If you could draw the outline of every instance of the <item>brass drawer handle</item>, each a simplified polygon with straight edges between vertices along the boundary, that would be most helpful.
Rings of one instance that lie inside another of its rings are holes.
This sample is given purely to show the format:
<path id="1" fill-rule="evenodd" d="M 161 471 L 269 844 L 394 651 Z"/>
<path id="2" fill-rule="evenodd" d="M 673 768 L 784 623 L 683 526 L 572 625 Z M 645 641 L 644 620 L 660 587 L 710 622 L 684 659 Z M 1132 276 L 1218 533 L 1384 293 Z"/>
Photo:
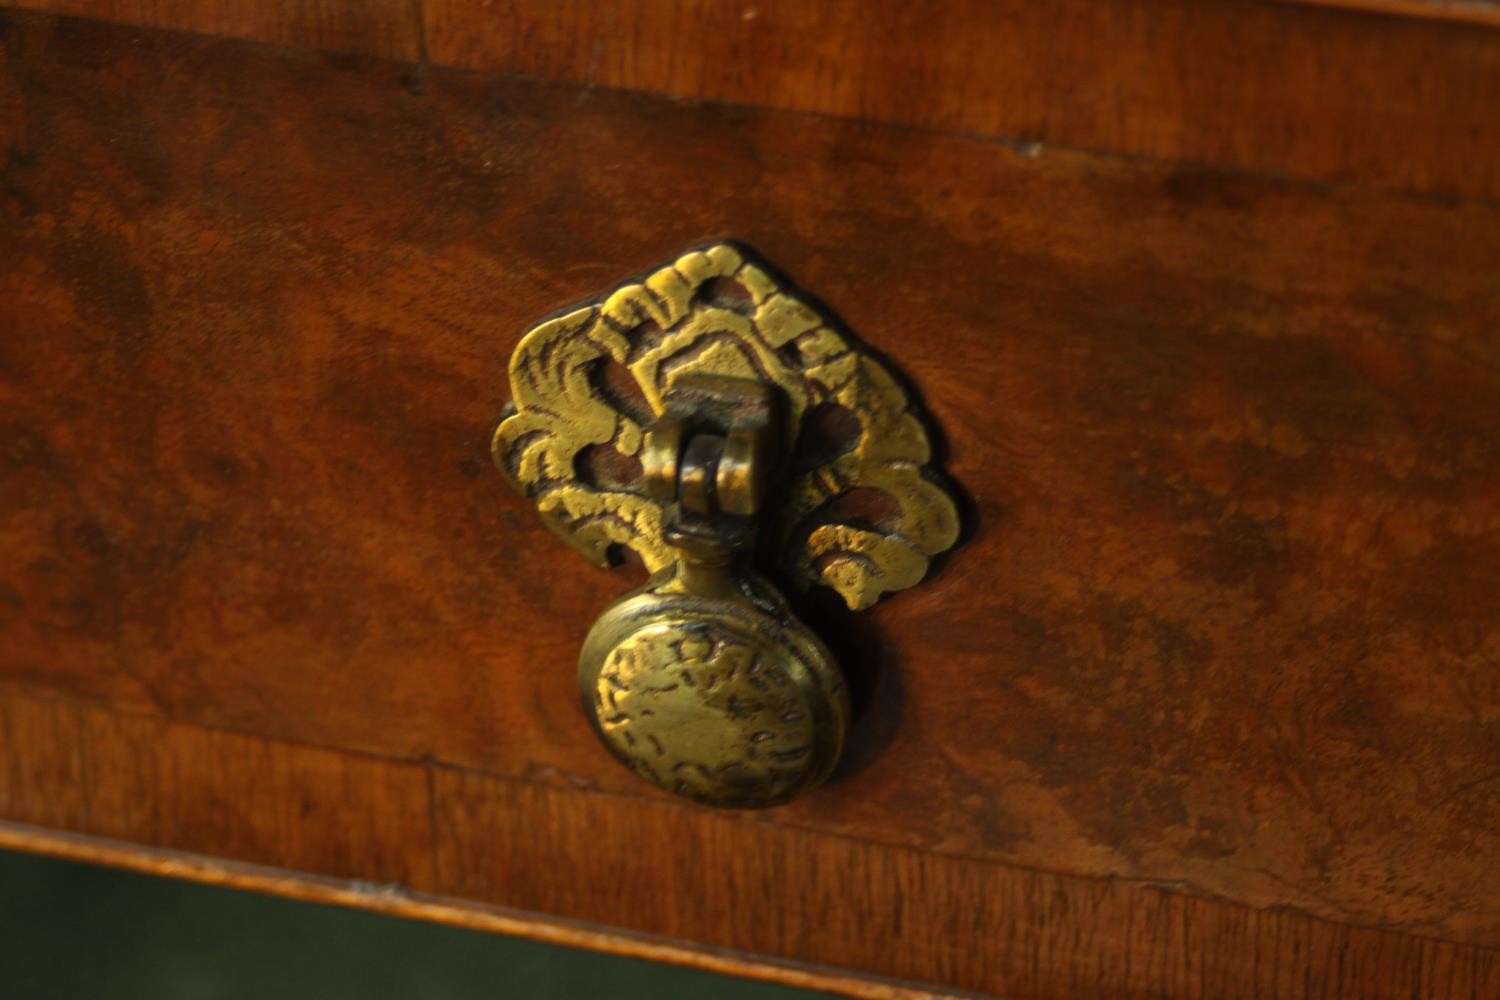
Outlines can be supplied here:
<path id="1" fill-rule="evenodd" d="M 613 545 L 632 548 L 653 575 L 646 585 L 608 607 L 586 637 L 578 668 L 582 703 L 606 748 L 640 776 L 666 790 L 709 805 L 749 808 L 781 804 L 825 781 L 841 753 L 851 711 L 841 674 L 824 644 L 793 614 L 780 592 L 754 570 L 754 552 L 796 586 L 827 585 L 856 610 L 920 581 L 932 557 L 955 544 L 958 514 L 947 491 L 930 475 L 928 435 L 890 372 L 739 247 L 720 244 L 693 252 L 593 303 L 542 323 L 525 335 L 510 362 L 513 407 L 494 433 L 493 454 L 499 469 L 538 506 L 547 525 L 597 565 L 606 566 Z"/>

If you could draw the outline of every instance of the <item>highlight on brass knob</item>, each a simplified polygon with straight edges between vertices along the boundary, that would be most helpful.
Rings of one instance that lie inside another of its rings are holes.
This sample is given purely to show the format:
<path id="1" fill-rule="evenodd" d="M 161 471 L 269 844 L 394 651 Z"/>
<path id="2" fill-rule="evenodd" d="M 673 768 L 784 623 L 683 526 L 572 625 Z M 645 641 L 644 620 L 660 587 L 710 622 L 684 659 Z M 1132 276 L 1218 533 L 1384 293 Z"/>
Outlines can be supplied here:
<path id="1" fill-rule="evenodd" d="M 929 438 L 904 391 L 879 361 L 861 350 L 810 303 L 735 245 L 718 244 L 688 254 L 602 299 L 543 322 L 525 335 L 510 362 L 512 408 L 494 433 L 493 454 L 498 467 L 537 507 L 549 527 L 597 566 L 608 566 L 615 547 L 631 548 L 652 574 L 646 584 L 608 607 L 585 637 L 577 670 L 582 707 L 606 748 L 641 777 L 666 790 L 708 805 L 749 808 L 779 805 L 823 783 L 836 765 L 851 718 L 843 676 L 826 646 L 795 615 L 768 576 L 795 589 L 830 586 L 856 611 L 921 580 L 931 557 L 954 545 L 959 523 L 952 499 L 930 473 Z"/>

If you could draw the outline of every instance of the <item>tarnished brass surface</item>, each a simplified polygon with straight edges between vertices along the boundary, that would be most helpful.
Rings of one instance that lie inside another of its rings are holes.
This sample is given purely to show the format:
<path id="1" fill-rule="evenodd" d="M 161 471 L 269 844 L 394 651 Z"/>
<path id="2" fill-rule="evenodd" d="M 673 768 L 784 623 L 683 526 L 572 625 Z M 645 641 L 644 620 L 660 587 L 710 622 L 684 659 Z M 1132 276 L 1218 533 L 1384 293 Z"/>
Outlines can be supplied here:
<path id="1" fill-rule="evenodd" d="M 719 583 L 702 582 L 703 567 L 678 567 L 663 572 L 641 589 L 612 605 L 590 630 L 579 661 L 579 687 L 585 711 L 608 749 L 637 774 L 658 786 L 707 805 L 762 808 L 784 802 L 824 781 L 838 759 L 848 724 L 849 706 L 841 676 L 827 648 L 792 614 L 772 587 L 752 574 L 722 569 Z"/>
<path id="2" fill-rule="evenodd" d="M 712 806 L 761 807 L 783 803 L 824 781 L 838 760 L 851 714 L 843 679 L 828 650 L 751 564 L 758 529 L 767 530 L 772 567 L 800 586 L 825 583 L 856 610 L 922 579 L 930 558 L 955 542 L 959 523 L 951 498 L 928 473 L 929 442 L 902 389 L 880 362 L 858 350 L 806 302 L 729 244 L 692 253 L 604 299 L 541 324 L 524 337 L 510 364 L 514 411 L 500 425 L 492 442 L 496 464 L 536 503 L 549 526 L 597 564 L 606 565 L 611 545 L 633 548 L 653 574 L 646 585 L 607 608 L 585 639 L 578 670 L 582 704 L 606 748 L 640 776 L 669 791 Z"/>
<path id="3" fill-rule="evenodd" d="M 664 396 L 677 378 L 691 372 L 742 378 L 776 387 L 786 400 L 782 449 L 793 456 L 791 477 L 778 484 L 763 528 L 774 541 L 775 570 L 800 588 L 821 583 L 837 590 L 852 609 L 868 608 L 884 593 L 915 585 L 926 571 L 930 557 L 954 545 L 959 519 L 948 493 L 926 473 L 931 456 L 928 436 L 900 385 L 877 359 L 853 346 L 820 312 L 732 245 L 722 244 L 691 253 L 602 299 L 541 323 L 524 337 L 511 360 L 510 377 L 515 412 L 501 423 L 492 442 L 496 465 L 538 506 L 547 524 L 597 565 L 606 565 L 610 546 L 627 545 L 653 573 L 670 565 L 673 557 L 663 538 L 663 503 L 635 482 L 623 483 L 579 476 L 580 456 L 593 445 L 641 460 L 646 427 L 664 412 Z M 840 410 L 854 428 L 850 440 L 835 439 L 827 456 L 794 450 L 806 417 L 815 422 Z M 638 412 L 631 412 L 617 387 L 608 383 L 607 365 L 621 367 L 639 394 Z M 877 491 L 884 500 L 849 515 L 838 501 L 856 492 Z"/>

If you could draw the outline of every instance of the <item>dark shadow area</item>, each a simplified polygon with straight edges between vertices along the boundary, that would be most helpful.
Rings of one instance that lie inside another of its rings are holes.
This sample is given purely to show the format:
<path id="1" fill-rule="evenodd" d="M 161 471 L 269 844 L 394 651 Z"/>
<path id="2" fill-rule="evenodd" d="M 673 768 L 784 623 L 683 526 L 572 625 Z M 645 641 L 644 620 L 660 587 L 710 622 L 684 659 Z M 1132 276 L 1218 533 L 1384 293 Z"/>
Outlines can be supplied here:
<path id="1" fill-rule="evenodd" d="M 868 615 L 851 611 L 836 592 L 820 586 L 808 594 L 787 593 L 795 614 L 825 642 L 837 661 L 849 691 L 854 718 L 843 753 L 829 783 L 836 783 L 860 773 L 883 753 L 897 734 L 904 709 L 904 688 L 901 675 L 902 665 L 876 624 Z"/>

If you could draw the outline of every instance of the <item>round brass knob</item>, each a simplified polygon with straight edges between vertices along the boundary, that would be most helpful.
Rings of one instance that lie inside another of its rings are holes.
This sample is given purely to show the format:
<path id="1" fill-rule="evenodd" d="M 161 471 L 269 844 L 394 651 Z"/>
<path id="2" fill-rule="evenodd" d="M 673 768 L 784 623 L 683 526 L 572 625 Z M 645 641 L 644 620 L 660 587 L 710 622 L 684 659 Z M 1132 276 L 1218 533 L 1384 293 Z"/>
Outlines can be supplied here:
<path id="1" fill-rule="evenodd" d="M 841 753 L 850 710 L 842 678 L 825 646 L 793 616 L 775 589 L 756 576 L 744 575 L 727 588 L 702 587 L 691 566 L 666 572 L 609 607 L 587 635 L 580 660 L 579 685 L 584 709 L 605 746 L 637 775 L 668 791 L 710 806 L 764 808 L 785 802 L 825 781 Z"/>
<path id="2" fill-rule="evenodd" d="M 662 535 L 675 559 L 640 589 L 612 604 L 588 632 L 580 659 L 579 684 L 584 709 L 605 746 L 639 776 L 668 791 L 707 805 L 753 809 L 783 803 L 825 781 L 841 753 L 850 712 L 842 677 L 826 647 L 792 613 L 779 592 L 750 568 L 755 521 L 765 488 L 767 453 L 776 433 L 776 398 L 769 387 L 740 379 L 700 376 L 678 379 L 665 414 L 648 430 L 642 451 L 646 488 L 666 505 Z"/>

